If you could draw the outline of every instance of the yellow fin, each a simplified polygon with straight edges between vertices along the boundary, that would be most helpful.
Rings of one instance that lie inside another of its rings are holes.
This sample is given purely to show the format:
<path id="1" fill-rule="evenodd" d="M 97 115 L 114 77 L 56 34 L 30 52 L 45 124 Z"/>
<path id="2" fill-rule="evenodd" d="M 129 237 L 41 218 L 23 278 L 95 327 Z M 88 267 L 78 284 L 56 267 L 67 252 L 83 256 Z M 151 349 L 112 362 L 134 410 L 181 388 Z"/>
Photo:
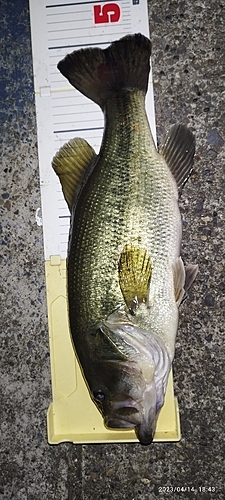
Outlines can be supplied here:
<path id="1" fill-rule="evenodd" d="M 126 245 L 121 253 L 118 267 L 120 287 L 126 303 L 129 309 L 134 309 L 140 304 L 147 301 L 150 283 L 152 269 L 150 257 L 144 249 L 134 246 L 131 244 Z"/>
<path id="2" fill-rule="evenodd" d="M 52 166 L 59 178 L 62 186 L 62 190 L 66 201 L 71 212 L 75 192 L 85 173 L 93 162 L 96 154 L 92 147 L 84 139 L 76 138 L 63 145 L 53 158 L 52 162 Z"/>

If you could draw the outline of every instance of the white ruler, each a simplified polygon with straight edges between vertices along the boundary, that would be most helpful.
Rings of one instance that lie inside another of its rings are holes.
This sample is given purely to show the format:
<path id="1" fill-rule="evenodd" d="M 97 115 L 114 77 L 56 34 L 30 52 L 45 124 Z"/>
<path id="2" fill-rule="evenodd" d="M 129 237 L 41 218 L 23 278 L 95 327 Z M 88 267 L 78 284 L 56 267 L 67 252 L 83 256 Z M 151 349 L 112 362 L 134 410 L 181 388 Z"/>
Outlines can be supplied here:
<path id="1" fill-rule="evenodd" d="M 57 69 L 57 64 L 66 54 L 84 47 L 98 46 L 104 49 L 114 40 L 118 39 L 128 34 L 141 32 L 149 38 L 147 0 L 122 0 L 114 2 L 96 1 L 84 1 L 78 0 L 66 2 L 62 0 L 30 0 L 30 10 L 35 92 L 36 100 L 37 126 L 43 227 L 45 260 L 49 260 L 51 255 L 58 255 L 64 260 L 67 255 L 67 246 L 70 218 L 67 206 L 64 200 L 58 179 L 51 167 L 51 162 L 55 153 L 65 142 L 75 137 L 81 137 L 87 140 L 98 153 L 103 131 L 103 114 L 98 106 L 75 90 L 60 73 Z M 154 138 L 156 138 L 153 91 L 152 80 L 150 75 L 148 95 L 146 101 L 147 113 Z"/>

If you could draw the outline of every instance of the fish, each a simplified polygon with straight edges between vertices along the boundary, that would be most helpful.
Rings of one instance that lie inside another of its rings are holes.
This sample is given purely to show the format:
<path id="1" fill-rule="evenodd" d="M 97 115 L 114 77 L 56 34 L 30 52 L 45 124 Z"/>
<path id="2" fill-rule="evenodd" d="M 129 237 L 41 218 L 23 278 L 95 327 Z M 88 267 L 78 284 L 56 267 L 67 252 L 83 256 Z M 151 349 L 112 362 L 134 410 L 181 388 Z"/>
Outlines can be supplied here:
<path id="1" fill-rule="evenodd" d="M 114 41 L 106 49 L 96 48 L 79 49 L 67 55 L 58 64 L 58 69 L 79 92 L 99 105 L 104 114 L 104 131 L 99 154 L 82 138 L 74 138 L 60 148 L 53 158 L 52 166 L 60 180 L 63 193 L 71 214 L 67 261 L 67 288 L 70 331 L 74 348 L 91 397 L 101 414 L 107 429 L 134 429 L 141 445 L 149 445 L 154 437 L 159 412 L 163 405 L 169 375 L 174 356 L 176 335 L 178 327 L 178 309 L 197 273 L 199 266 L 190 264 L 185 267 L 180 254 L 182 231 L 182 225 L 178 202 L 178 194 L 192 172 L 195 150 L 195 140 L 192 131 L 182 124 L 175 124 L 167 134 L 159 149 L 155 145 L 145 109 L 145 102 L 150 70 L 151 41 L 139 32 Z"/>

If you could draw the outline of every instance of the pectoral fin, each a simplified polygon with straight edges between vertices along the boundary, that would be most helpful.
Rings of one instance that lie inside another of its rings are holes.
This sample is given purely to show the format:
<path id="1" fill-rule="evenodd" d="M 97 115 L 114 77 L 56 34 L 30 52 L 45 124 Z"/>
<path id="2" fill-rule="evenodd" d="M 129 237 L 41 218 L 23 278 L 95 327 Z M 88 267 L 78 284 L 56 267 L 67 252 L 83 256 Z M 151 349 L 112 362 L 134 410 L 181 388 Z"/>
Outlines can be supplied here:
<path id="1" fill-rule="evenodd" d="M 198 265 L 189 264 L 185 267 L 180 256 L 176 261 L 173 266 L 174 289 L 175 299 L 178 307 L 184 298 L 187 291 L 192 284 L 198 272 Z"/>
<path id="2" fill-rule="evenodd" d="M 147 302 L 151 277 L 152 267 L 150 257 L 144 249 L 135 246 L 131 245 L 126 245 L 121 253 L 118 267 L 120 287 L 126 303 L 129 309 L 133 309 L 143 302 Z"/>
<path id="3" fill-rule="evenodd" d="M 71 140 L 60 148 L 54 157 L 52 162 L 52 166 L 59 178 L 62 186 L 62 190 L 70 211 L 71 211 L 75 193 L 81 181 L 96 157 L 96 154 L 92 147 L 84 139 L 76 138 Z"/>
<path id="4" fill-rule="evenodd" d="M 180 124 L 178 125 L 174 125 L 171 129 L 167 134 L 163 142 L 160 146 L 159 151 L 166 161 L 176 181 L 179 190 L 183 185 L 184 185 L 191 173 L 193 166 L 195 150 L 195 139 L 193 133 L 185 126 Z"/>

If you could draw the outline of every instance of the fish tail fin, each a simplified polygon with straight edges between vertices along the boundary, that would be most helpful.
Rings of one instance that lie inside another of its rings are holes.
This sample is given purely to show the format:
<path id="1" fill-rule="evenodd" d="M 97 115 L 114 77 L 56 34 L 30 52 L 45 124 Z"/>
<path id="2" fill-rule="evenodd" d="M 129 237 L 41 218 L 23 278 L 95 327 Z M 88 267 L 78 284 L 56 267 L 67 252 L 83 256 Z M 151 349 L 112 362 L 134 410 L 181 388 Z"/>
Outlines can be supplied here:
<path id="1" fill-rule="evenodd" d="M 73 86 L 86 96 L 103 108 L 106 101 L 112 93 L 120 92 L 122 88 L 134 88 L 142 90 L 146 93 L 150 68 L 151 42 L 144 35 L 140 34 L 128 35 L 112 43 L 107 49 L 93 48 L 81 49 L 68 55 L 58 63 L 58 69 L 69 81 Z"/>

